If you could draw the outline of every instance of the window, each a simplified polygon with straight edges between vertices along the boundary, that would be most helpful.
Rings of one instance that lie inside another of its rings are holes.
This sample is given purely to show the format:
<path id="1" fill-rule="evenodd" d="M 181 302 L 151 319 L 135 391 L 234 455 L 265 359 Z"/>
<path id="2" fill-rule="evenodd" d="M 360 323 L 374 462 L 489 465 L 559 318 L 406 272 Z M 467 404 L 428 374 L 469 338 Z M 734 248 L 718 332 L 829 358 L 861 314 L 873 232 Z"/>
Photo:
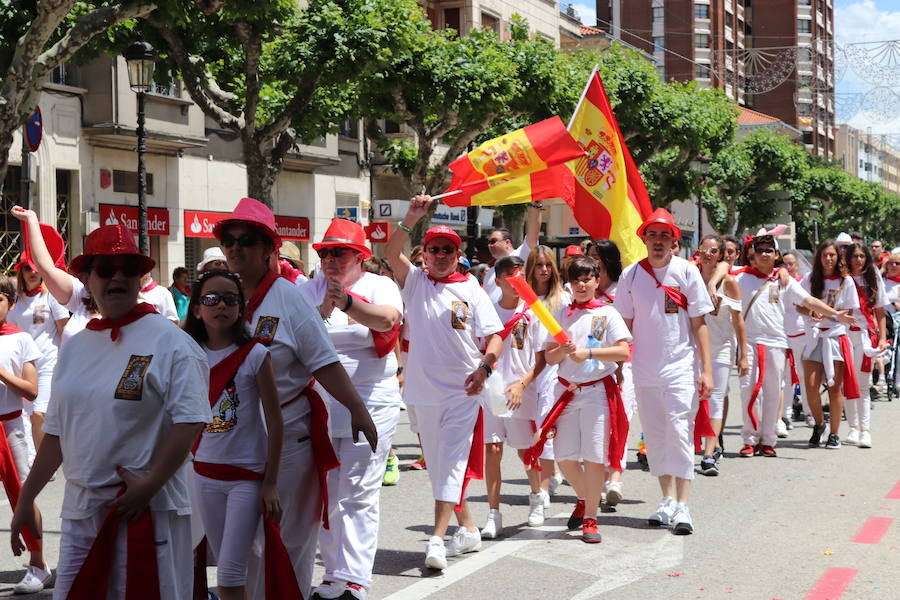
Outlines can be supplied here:
<path id="1" fill-rule="evenodd" d="M 662 80 L 666 79 L 665 78 L 665 66 L 661 64 L 656 64 L 655 69 L 657 76 Z"/>
<path id="2" fill-rule="evenodd" d="M 51 71 L 50 78 L 51 83 L 62 85 L 76 86 L 78 84 L 77 69 L 74 67 L 65 63 L 63 63 L 58 65 Z"/>
<path id="3" fill-rule="evenodd" d="M 696 65 L 696 79 L 710 79 L 710 69 L 709 65 L 698 63 Z"/>
<path id="4" fill-rule="evenodd" d="M 113 191 L 116 192 L 137 194 L 138 190 L 138 176 L 137 172 L 129 171 L 113 170 Z M 147 172 L 146 177 L 147 195 L 153 195 L 153 175 Z"/>
<path id="5" fill-rule="evenodd" d="M 805 145 L 812 145 L 813 141 L 813 135 L 811 131 L 806 131 L 802 132 L 802 140 Z"/>
<path id="6" fill-rule="evenodd" d="M 664 18 L 664 14 L 665 10 L 664 7 L 654 7 L 652 10 L 652 21 L 655 23 L 659 22 L 663 22 Z"/>
<path id="7" fill-rule="evenodd" d="M 387 119 L 384 123 L 384 134 L 395 134 L 400 133 L 400 123 Z"/>
<path id="8" fill-rule="evenodd" d="M 353 139 L 359 139 L 359 119 L 351 118 L 341 123 L 339 130 L 339 135 Z"/>
<path id="9" fill-rule="evenodd" d="M 453 8 L 448 8 L 443 11 L 444 19 L 444 28 L 448 28 L 456 30 L 457 32 L 461 32 L 461 19 L 460 8 L 455 7 Z"/>
<path id="10" fill-rule="evenodd" d="M 695 34 L 695 48 L 710 48 L 710 35 L 703 33 Z"/>
<path id="11" fill-rule="evenodd" d="M 812 30 L 811 25 L 811 21 L 806 19 L 799 19 L 798 22 L 798 33 L 804 33 L 809 34 Z"/>
<path id="12" fill-rule="evenodd" d="M 695 4 L 694 11 L 694 17 L 697 19 L 710 19 L 710 6 L 707 4 Z"/>
<path id="13" fill-rule="evenodd" d="M 487 30 L 491 30 L 499 34 L 500 32 L 500 20 L 498 17 L 491 15 L 487 13 L 481 13 L 481 20 L 482 28 Z"/>
<path id="14" fill-rule="evenodd" d="M 653 52 L 660 52 L 664 51 L 665 47 L 665 39 L 663 36 L 653 37 Z"/>
<path id="15" fill-rule="evenodd" d="M 65 170 L 56 170 L 56 200 L 57 216 L 56 227 L 63 239 L 67 241 L 66 248 L 66 259 L 70 260 L 70 247 L 68 243 L 70 234 L 71 177 L 71 171 Z"/>

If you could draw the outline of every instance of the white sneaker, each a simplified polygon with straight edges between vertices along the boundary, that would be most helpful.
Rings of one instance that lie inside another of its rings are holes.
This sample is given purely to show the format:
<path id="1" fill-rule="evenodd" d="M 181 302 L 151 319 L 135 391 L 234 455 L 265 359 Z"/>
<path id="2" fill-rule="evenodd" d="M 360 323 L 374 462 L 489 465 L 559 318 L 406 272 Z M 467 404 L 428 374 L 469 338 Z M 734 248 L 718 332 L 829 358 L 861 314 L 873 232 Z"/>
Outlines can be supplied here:
<path id="1" fill-rule="evenodd" d="M 860 448 L 872 448 L 872 444 L 871 435 L 869 431 L 861 431 L 858 444 Z"/>
<path id="2" fill-rule="evenodd" d="M 490 509 L 485 526 L 481 530 L 480 536 L 487 539 L 493 539 L 502 533 L 502 516 L 499 509 Z"/>
<path id="3" fill-rule="evenodd" d="M 814 417 L 811 415 L 806 415 L 805 418 L 806 425 L 811 428 L 815 426 L 816 425 Z"/>
<path id="4" fill-rule="evenodd" d="M 475 531 L 469 531 L 464 527 L 460 526 L 447 545 L 447 552 L 449 556 L 455 556 L 466 553 L 479 551 L 482 545 L 480 532 L 476 529 Z"/>
<path id="5" fill-rule="evenodd" d="M 786 425 L 782 419 L 778 419 L 776 422 L 776 434 L 777 438 L 783 439 L 788 437 L 788 431 Z"/>
<path id="6" fill-rule="evenodd" d="M 851 427 L 848 435 L 844 442 L 845 443 L 853 445 L 858 445 L 861 438 L 859 428 Z"/>
<path id="7" fill-rule="evenodd" d="M 689 535 L 693 533 L 693 525 L 690 513 L 686 504 L 682 503 L 676 504 L 675 511 L 671 520 L 673 524 L 673 533 L 677 535 Z"/>
<path id="8" fill-rule="evenodd" d="M 353 583 L 347 583 L 346 587 L 343 592 L 340 598 L 344 600 L 367 600 L 367 591 L 365 587 L 361 585 Z"/>
<path id="9" fill-rule="evenodd" d="M 676 504 L 672 497 L 665 497 L 659 503 L 657 511 L 648 518 L 649 525 L 656 527 L 665 527 L 670 525 L 672 517 L 675 511 Z"/>
<path id="10" fill-rule="evenodd" d="M 32 565 L 28 565 L 25 576 L 14 588 L 14 594 L 33 594 L 42 591 L 45 585 L 52 576 L 52 572 Z"/>
<path id="11" fill-rule="evenodd" d="M 541 494 L 543 499 L 543 506 L 545 510 L 549 509 L 551 506 L 550 494 L 548 490 L 548 492 L 543 492 L 542 490 Z"/>
<path id="12" fill-rule="evenodd" d="M 337 580 L 331 581 L 323 580 L 323 582 L 313 590 L 312 597 L 314 599 L 318 598 L 324 600 L 333 600 L 339 598 L 343 593 L 347 582 Z"/>
<path id="13" fill-rule="evenodd" d="M 555 496 L 559 487 L 564 481 L 563 477 L 561 473 L 555 472 L 551 477 L 549 481 L 549 496 Z"/>
<path id="14" fill-rule="evenodd" d="M 623 485 L 621 481 L 614 482 L 606 482 L 606 504 L 611 507 L 616 506 L 623 498 Z"/>
<path id="15" fill-rule="evenodd" d="M 529 510 L 527 524 L 532 527 L 537 527 L 543 525 L 545 520 L 545 507 L 544 500 L 546 495 L 543 491 L 538 493 L 529 493 Z"/>
<path id="16" fill-rule="evenodd" d="M 447 568 L 446 551 L 443 539 L 437 536 L 431 536 L 427 544 L 426 549 L 425 566 L 431 568 L 441 570 Z"/>

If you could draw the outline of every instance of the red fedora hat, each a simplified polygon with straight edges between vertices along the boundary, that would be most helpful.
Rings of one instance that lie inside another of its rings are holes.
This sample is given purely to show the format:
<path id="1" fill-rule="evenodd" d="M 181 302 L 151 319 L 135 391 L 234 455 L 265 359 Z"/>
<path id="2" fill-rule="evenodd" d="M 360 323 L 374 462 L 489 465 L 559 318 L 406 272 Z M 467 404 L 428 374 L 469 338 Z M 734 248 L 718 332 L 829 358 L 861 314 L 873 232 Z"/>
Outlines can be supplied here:
<path id="1" fill-rule="evenodd" d="M 675 225 L 674 218 L 670 212 L 663 208 L 658 208 L 647 218 L 637 230 L 637 236 L 643 236 L 646 228 L 651 225 L 660 224 L 667 226 L 672 232 L 675 238 L 681 238 L 681 229 Z"/>
<path id="2" fill-rule="evenodd" d="M 317 251 L 324 248 L 333 247 L 347 247 L 358 251 L 362 253 L 364 260 L 372 256 L 372 251 L 366 245 L 366 238 L 364 230 L 361 225 L 345 219 L 334 218 L 328 228 L 321 242 L 313 244 L 313 249 Z"/>
<path id="3" fill-rule="evenodd" d="M 438 225 L 427 230 L 424 237 L 423 246 L 428 244 L 432 239 L 439 238 L 444 238 L 448 239 L 455 244 L 458 249 L 461 245 L 461 238 L 454 230 L 447 226 L 443 225 Z"/>
<path id="4" fill-rule="evenodd" d="M 66 269 L 65 256 L 65 242 L 62 237 L 56 229 L 50 225 L 41 223 L 40 226 L 42 237 L 55 266 L 64 270 Z M 17 272 L 22 266 L 27 265 L 33 270 L 37 270 L 31 256 L 27 227 L 22 229 L 25 239 L 25 250 L 21 253 L 19 261 L 14 267 Z"/>
<path id="5" fill-rule="evenodd" d="M 89 234 L 85 240 L 85 245 L 83 253 L 72 260 L 69 269 L 72 274 L 77 275 L 85 270 L 86 264 L 90 258 L 101 256 L 134 256 L 140 259 L 142 263 L 142 273 L 148 273 L 156 264 L 155 260 L 141 253 L 130 230 L 122 224 L 101 226 Z"/>
<path id="6" fill-rule="evenodd" d="M 277 250 L 281 245 L 282 241 L 277 231 L 274 215 L 266 205 L 254 199 L 245 197 L 241 199 L 231 215 L 227 218 L 216 223 L 213 228 L 213 233 L 216 238 L 221 241 L 222 233 L 227 226 L 235 224 L 243 224 L 256 228 L 270 239 Z"/>
<path id="7" fill-rule="evenodd" d="M 568 257 L 579 256 L 584 255 L 579 245 L 570 245 L 565 248 L 565 256 Z"/>

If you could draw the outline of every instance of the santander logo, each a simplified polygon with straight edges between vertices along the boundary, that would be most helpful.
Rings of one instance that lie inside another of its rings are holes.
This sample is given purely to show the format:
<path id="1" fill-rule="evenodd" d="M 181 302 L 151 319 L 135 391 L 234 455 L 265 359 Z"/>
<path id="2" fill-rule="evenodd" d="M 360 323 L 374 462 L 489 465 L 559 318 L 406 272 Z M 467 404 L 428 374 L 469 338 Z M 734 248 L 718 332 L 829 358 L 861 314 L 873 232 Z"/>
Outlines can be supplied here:
<path id="1" fill-rule="evenodd" d="M 372 232 L 370 237 L 374 240 L 382 240 L 387 237 L 387 233 L 383 230 L 381 226 L 376 226 Z"/>
<path id="2" fill-rule="evenodd" d="M 190 226 L 190 231 L 195 234 L 197 234 L 203 231 L 203 227 L 200 222 L 198 216 L 195 214 L 192 222 Z"/>

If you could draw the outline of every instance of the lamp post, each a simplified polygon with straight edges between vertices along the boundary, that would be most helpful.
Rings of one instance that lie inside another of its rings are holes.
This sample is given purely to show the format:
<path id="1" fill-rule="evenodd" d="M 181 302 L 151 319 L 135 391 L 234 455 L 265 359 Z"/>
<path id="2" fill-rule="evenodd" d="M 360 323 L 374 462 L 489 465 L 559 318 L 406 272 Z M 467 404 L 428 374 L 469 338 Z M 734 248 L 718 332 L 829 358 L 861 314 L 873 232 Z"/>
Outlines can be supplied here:
<path id="1" fill-rule="evenodd" d="M 145 111 L 145 100 L 146 94 L 151 88 L 157 55 L 155 49 L 147 42 L 139 40 L 127 47 L 123 53 L 126 62 L 130 88 L 137 94 L 137 143 L 138 165 L 138 214 L 139 246 L 141 253 L 149 256 L 148 217 L 147 213 L 145 153 L 146 148 Z"/>
<path id="2" fill-rule="evenodd" d="M 699 188 L 697 192 L 697 202 L 698 206 L 697 219 L 697 236 L 698 248 L 703 236 L 703 216 L 702 193 L 706 183 L 706 175 L 709 169 L 710 159 L 704 156 L 700 156 L 695 160 L 691 162 L 691 168 L 700 175 Z"/>

